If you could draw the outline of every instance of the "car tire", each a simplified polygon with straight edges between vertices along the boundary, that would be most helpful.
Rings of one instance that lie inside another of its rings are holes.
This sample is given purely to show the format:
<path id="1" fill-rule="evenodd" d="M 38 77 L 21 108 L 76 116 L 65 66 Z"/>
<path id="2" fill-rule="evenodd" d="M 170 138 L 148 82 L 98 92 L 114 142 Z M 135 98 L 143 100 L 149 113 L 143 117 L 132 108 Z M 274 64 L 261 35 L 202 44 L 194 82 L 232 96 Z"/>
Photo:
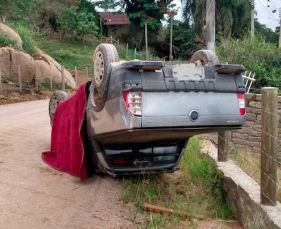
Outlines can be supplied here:
<path id="1" fill-rule="evenodd" d="M 61 101 L 65 101 L 66 100 L 70 97 L 65 91 L 58 90 L 54 92 L 51 97 L 49 103 L 49 111 L 50 123 L 52 127 L 54 115 L 58 105 Z"/>
<path id="2" fill-rule="evenodd" d="M 201 65 L 214 65 L 219 64 L 219 60 L 217 56 L 213 51 L 209 50 L 199 50 L 193 54 L 191 58 L 191 63 L 193 63 L 197 64 L 198 59 L 200 62 L 201 60 Z"/>
<path id="3" fill-rule="evenodd" d="M 110 63 L 119 61 L 119 56 L 117 51 L 114 45 L 105 43 L 100 44 L 96 47 L 93 58 L 93 82 L 96 90 L 100 91 L 98 92 L 103 92 L 104 90 L 106 79 L 108 75 L 108 67 Z"/>

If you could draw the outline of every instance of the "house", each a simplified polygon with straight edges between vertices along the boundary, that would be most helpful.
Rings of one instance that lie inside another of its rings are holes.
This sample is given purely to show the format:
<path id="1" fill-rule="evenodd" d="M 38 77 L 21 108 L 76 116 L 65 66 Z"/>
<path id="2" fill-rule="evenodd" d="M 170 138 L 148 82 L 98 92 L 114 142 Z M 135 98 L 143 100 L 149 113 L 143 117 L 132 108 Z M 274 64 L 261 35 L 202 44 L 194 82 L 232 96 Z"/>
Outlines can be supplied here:
<path id="1" fill-rule="evenodd" d="M 108 37 L 113 36 L 113 37 L 119 34 L 127 28 L 130 23 L 129 19 L 126 13 L 122 13 L 106 12 L 98 12 L 101 18 L 101 23 L 103 36 L 104 36 Z"/>

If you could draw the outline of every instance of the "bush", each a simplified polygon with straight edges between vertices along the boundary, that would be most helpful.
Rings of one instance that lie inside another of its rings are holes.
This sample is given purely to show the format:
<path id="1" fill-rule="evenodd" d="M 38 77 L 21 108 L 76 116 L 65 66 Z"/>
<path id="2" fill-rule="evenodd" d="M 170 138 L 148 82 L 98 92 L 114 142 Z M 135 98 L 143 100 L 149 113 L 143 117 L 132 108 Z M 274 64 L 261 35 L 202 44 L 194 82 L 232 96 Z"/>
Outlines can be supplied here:
<path id="1" fill-rule="evenodd" d="M 4 34 L 0 34 L 0 47 L 8 47 L 6 46 L 12 47 L 16 49 L 18 48 L 17 45 L 17 40 L 13 39 L 10 37 Z"/>
<path id="2" fill-rule="evenodd" d="M 21 25 L 19 25 L 14 28 L 21 38 L 23 43 L 23 50 L 24 50 L 32 56 L 34 56 L 35 55 L 37 50 L 36 46 L 36 42 L 31 31 L 27 28 Z"/>
<path id="3" fill-rule="evenodd" d="M 223 40 L 220 45 L 217 49 L 217 53 L 219 57 L 221 63 L 225 62 L 237 64 L 243 64 L 248 72 L 250 71 L 256 74 L 256 80 L 253 85 L 256 92 L 260 92 L 261 87 L 278 87 L 281 92 L 281 81 L 279 77 L 280 68 L 281 64 L 281 49 L 276 48 L 274 44 L 269 43 L 263 44 L 259 40 L 248 37 L 241 40 Z"/>

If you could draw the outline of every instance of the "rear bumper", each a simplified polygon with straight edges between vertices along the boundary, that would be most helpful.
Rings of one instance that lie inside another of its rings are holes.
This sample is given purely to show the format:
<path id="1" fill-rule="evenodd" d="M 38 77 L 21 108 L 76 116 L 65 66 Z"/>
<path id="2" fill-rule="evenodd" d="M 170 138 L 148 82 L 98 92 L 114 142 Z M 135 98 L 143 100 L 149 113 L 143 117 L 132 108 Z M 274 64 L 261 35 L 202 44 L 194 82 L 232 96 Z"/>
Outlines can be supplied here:
<path id="1" fill-rule="evenodd" d="M 133 129 L 129 129 L 91 136 L 101 144 L 103 145 L 110 144 L 124 144 L 145 143 L 159 141 L 165 141 L 182 140 L 187 139 L 195 135 L 204 134 L 214 132 L 226 131 L 236 129 L 240 129 L 242 126 L 231 126 L 213 127 L 209 127 L 183 128 L 151 128 Z"/>
<path id="2" fill-rule="evenodd" d="M 175 166 L 179 163 L 172 163 L 174 164 L 170 164 L 161 166 L 157 166 L 146 168 L 124 168 L 120 169 L 112 168 L 108 168 L 106 172 L 109 174 L 113 176 L 126 175 L 136 175 L 147 174 L 145 175 L 151 174 L 170 173 L 172 173 L 178 170 L 180 170 Z"/>

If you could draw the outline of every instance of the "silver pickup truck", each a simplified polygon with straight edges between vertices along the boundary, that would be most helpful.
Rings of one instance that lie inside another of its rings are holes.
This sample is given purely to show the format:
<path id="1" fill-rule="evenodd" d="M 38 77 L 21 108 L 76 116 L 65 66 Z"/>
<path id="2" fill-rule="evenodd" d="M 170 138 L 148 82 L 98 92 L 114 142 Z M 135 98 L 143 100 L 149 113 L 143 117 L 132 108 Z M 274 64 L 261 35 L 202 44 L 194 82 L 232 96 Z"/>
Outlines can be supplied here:
<path id="1" fill-rule="evenodd" d="M 115 175 L 170 172 L 174 171 L 184 151 L 190 137 L 201 134 L 241 128 L 245 119 L 245 108 L 244 97 L 245 89 L 242 74 L 244 67 L 240 65 L 227 65 L 219 64 L 215 54 L 207 50 L 200 50 L 193 55 L 191 64 L 167 65 L 161 61 L 144 61 L 140 60 L 120 61 L 115 46 L 108 44 L 100 44 L 95 51 L 93 60 L 94 76 L 87 93 L 87 105 L 84 122 L 86 154 L 90 155 L 95 172 L 102 172 Z M 57 91 L 55 96 L 50 99 L 50 117 L 52 118 L 60 98 Z"/>

